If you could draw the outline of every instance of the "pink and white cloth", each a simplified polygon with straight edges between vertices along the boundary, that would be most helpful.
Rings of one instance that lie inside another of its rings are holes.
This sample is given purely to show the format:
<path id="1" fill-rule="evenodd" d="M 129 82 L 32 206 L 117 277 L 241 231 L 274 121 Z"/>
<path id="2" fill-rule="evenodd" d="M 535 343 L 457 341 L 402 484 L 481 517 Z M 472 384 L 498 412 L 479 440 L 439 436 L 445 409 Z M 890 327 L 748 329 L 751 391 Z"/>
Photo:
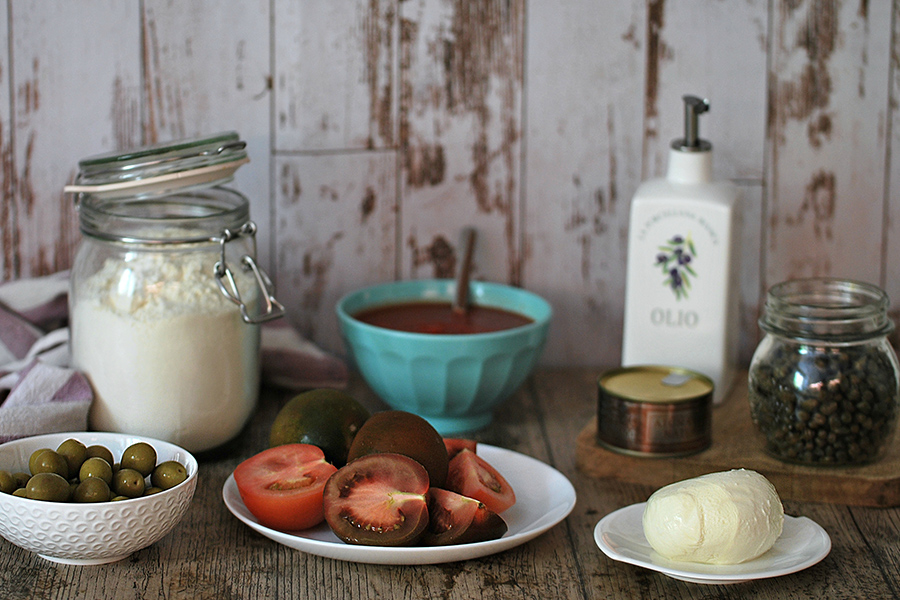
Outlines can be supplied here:
<path id="1" fill-rule="evenodd" d="M 44 277 L 0 283 L 0 442 L 45 433 L 87 430 L 90 405 L 93 399 L 93 392 L 87 376 L 70 367 L 67 321 L 68 271 Z M 265 384 L 298 390 L 320 387 L 346 387 L 349 372 L 344 362 L 307 341 L 284 319 L 262 325 L 262 379 Z"/>

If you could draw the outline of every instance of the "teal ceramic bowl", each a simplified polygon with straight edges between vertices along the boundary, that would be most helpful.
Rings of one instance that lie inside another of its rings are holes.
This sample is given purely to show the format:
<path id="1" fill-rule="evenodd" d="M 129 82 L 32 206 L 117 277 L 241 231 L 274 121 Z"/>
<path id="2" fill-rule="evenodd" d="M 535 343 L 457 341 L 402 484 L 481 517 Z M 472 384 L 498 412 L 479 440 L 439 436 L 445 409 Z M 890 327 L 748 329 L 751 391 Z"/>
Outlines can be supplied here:
<path id="1" fill-rule="evenodd" d="M 467 334 L 408 333 L 375 326 L 356 320 L 353 315 L 365 309 L 404 302 L 427 301 L 451 302 L 455 296 L 455 280 L 410 280 L 377 285 L 352 292 L 339 300 L 336 307 L 341 333 L 350 358 L 369 386 L 393 409 L 411 412 L 424 417 L 445 437 L 479 429 L 491 423 L 495 407 L 519 388 L 537 363 L 544 346 L 552 314 L 551 305 L 538 295 L 516 287 L 488 282 L 470 282 L 471 304 L 502 309 L 528 316 L 533 322 L 523 326 L 496 332 Z"/>

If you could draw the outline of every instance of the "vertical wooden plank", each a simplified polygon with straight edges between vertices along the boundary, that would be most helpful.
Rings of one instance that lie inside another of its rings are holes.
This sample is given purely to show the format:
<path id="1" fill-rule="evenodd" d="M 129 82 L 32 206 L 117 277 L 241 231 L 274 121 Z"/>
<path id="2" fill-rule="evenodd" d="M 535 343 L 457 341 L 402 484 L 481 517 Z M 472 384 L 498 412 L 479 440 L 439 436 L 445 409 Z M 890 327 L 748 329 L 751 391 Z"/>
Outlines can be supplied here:
<path id="1" fill-rule="evenodd" d="M 768 137 L 769 158 L 767 187 L 768 197 L 765 284 L 802 276 L 833 276 L 880 282 L 882 275 L 882 221 L 884 213 L 887 90 L 891 27 L 891 7 L 889 2 L 858 2 L 827 0 L 809 0 L 801 2 L 776 1 L 771 59 Z"/>
<path id="2" fill-rule="evenodd" d="M 527 134 L 525 158 L 526 195 L 524 202 L 525 254 L 524 285 L 546 297 L 554 307 L 554 317 L 542 362 L 553 364 L 618 364 L 621 344 L 624 273 L 629 201 L 640 178 L 644 57 L 646 50 L 646 13 L 643 2 L 606 3 L 601 11 L 592 0 L 562 3 L 528 2 L 527 69 Z"/>
<path id="3" fill-rule="evenodd" d="M 338 297 L 356 288 L 393 279 L 396 229 L 396 184 L 394 176 L 395 152 L 387 152 L 290 156 L 276 158 L 277 236 L 280 242 L 277 249 L 278 297 L 286 307 L 289 318 L 303 333 L 326 349 L 338 352 L 342 350 L 334 309 Z"/>
<path id="4" fill-rule="evenodd" d="M 13 164 L 11 99 L 9 91 L 11 75 L 10 71 L 8 3 L 1 3 L 0 8 L 0 241 L 2 248 L 0 255 L 0 281 L 6 281 L 15 278 L 19 273 L 19 256 L 17 252 L 17 205 L 14 190 L 15 172 Z"/>
<path id="5" fill-rule="evenodd" d="M 765 151 L 768 15 L 769 0 L 747 0 L 740 2 L 693 0 L 670 2 L 656 1 L 650 3 L 648 18 L 648 43 L 647 70 L 644 110 L 644 177 L 665 177 L 671 140 L 684 137 L 684 94 L 693 94 L 710 100 L 711 110 L 700 118 L 700 136 L 713 144 L 713 178 L 734 181 L 741 189 L 742 226 L 738 238 L 741 266 L 737 296 L 741 304 L 740 357 L 748 363 L 758 339 L 757 320 L 761 290 L 760 274 L 762 257 L 761 231 L 763 216 L 762 199 Z"/>
<path id="6" fill-rule="evenodd" d="M 396 131 L 396 60 L 397 0 L 275 0 L 275 50 L 279 66 L 277 77 L 275 147 L 279 150 L 317 150 L 387 148 L 394 146 Z"/>
<path id="7" fill-rule="evenodd" d="M 401 272 L 404 277 L 451 277 L 455 274 L 460 231 L 463 226 L 474 225 L 478 232 L 474 277 L 518 284 L 521 270 L 519 206 L 522 123 L 524 0 L 421 0 L 401 2 L 400 53 L 399 147 L 403 249 Z"/>
<path id="8" fill-rule="evenodd" d="M 232 4 L 225 11 L 216 0 L 198 0 L 188 3 L 165 0 L 145 0 L 141 24 L 143 39 L 142 57 L 144 62 L 146 98 L 143 120 L 145 141 L 149 143 L 211 134 L 226 130 L 236 130 L 246 142 L 251 162 L 238 170 L 231 186 L 245 194 L 251 202 L 251 217 L 258 225 L 258 245 L 261 265 L 270 265 L 271 215 L 273 199 L 270 182 L 270 20 L 268 0 L 255 0 Z"/>
<path id="9" fill-rule="evenodd" d="M 277 0 L 273 3 L 275 60 L 273 137 L 275 196 L 276 265 L 278 296 L 287 308 L 288 317 L 307 336 L 329 351 L 343 352 L 333 308 L 338 298 L 351 289 L 396 278 L 397 235 L 396 130 L 396 89 L 398 16 L 396 0 Z"/>
<path id="10" fill-rule="evenodd" d="M 884 230 L 885 239 L 884 254 L 884 278 L 882 284 L 892 301 L 890 311 L 894 323 L 900 322 L 900 1 L 894 0 L 893 4 L 890 62 L 889 66 L 890 80 L 890 97 L 887 123 L 890 133 L 887 143 L 886 177 L 887 187 Z M 892 338 L 896 344 L 900 338 L 900 332 L 895 331 Z"/>
<path id="11" fill-rule="evenodd" d="M 68 268 L 78 239 L 72 199 L 63 195 L 63 186 L 74 178 L 78 160 L 87 155 L 116 148 L 139 137 L 139 5 L 111 0 L 88 0 L 81 2 L 34 2 L 11 0 L 12 74 L 13 153 L 15 164 L 15 204 L 16 222 L 11 253 L 16 277 L 36 276 Z M 4 247 L 9 242 L 4 231 Z"/>

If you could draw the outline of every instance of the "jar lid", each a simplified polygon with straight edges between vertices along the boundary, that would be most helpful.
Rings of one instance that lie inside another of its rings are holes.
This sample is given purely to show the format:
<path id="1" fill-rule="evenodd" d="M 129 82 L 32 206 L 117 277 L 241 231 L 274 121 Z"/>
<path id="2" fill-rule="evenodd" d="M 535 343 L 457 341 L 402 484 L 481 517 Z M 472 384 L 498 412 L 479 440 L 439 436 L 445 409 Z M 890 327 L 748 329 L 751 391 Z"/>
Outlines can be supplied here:
<path id="1" fill-rule="evenodd" d="M 606 393 L 619 399 L 633 402 L 668 403 L 690 402 L 711 394 L 714 386 L 712 380 L 701 374 L 681 368 L 652 365 L 625 367 L 608 371 L 600 376 L 599 385 Z"/>
<path id="2" fill-rule="evenodd" d="M 119 151 L 91 156 L 79 161 L 79 171 L 74 184 L 65 186 L 64 190 L 69 193 L 83 193 L 103 197 L 162 195 L 177 190 L 194 189 L 222 184 L 232 180 L 237 168 L 249 161 L 246 151 L 246 145 L 233 130 L 204 137 L 184 139 L 146 146 L 124 152 Z"/>

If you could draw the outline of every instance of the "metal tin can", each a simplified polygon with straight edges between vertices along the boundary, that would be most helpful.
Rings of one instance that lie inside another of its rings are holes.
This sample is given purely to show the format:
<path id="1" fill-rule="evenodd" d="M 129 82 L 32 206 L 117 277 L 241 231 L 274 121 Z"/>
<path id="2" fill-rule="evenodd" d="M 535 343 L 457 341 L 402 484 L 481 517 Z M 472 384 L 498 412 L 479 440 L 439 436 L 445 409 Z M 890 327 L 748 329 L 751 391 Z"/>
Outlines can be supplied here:
<path id="1" fill-rule="evenodd" d="M 678 457 L 696 453 L 709 448 L 711 441 L 712 401 L 714 385 L 711 379 L 699 373 L 681 368 L 662 366 L 632 366 L 607 371 L 598 378 L 598 413 L 597 442 L 608 449 L 629 455 L 663 457 Z"/>

